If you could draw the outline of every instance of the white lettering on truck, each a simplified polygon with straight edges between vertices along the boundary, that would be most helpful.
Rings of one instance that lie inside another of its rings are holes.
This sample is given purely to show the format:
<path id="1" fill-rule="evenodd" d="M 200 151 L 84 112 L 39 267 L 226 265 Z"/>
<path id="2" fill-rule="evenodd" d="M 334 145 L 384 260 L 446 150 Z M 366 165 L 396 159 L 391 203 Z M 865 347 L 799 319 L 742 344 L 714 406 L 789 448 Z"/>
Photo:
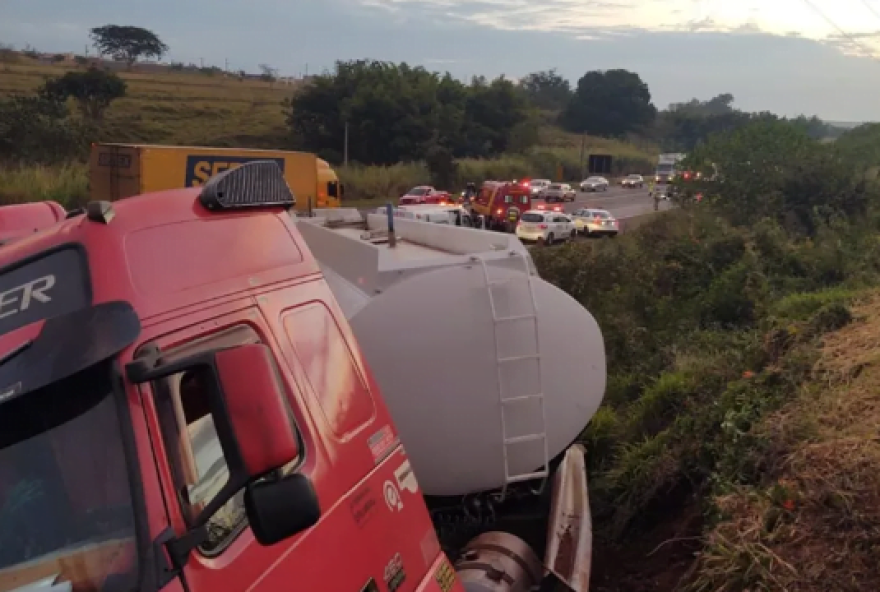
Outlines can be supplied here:
<path id="1" fill-rule="evenodd" d="M 4 292 L 0 293 L 0 319 L 17 314 L 28 309 L 33 299 L 44 304 L 51 302 L 51 298 L 46 292 L 55 285 L 56 279 L 54 275 L 47 275 L 18 286 Z"/>

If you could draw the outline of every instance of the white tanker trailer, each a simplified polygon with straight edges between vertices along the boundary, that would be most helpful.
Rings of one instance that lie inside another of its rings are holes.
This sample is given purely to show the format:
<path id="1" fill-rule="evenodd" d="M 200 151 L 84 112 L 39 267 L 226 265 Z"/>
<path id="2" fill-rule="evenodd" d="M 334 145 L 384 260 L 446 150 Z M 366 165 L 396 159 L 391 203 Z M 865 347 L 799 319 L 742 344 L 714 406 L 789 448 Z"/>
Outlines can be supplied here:
<path id="1" fill-rule="evenodd" d="M 573 590 L 587 590 L 591 536 L 583 447 L 571 446 L 600 406 L 607 381 L 603 338 L 595 318 L 568 294 L 538 277 L 527 249 L 512 235 L 344 209 L 314 211 L 312 218 L 297 218 L 299 230 L 322 269 L 379 384 L 445 547 L 453 554 L 468 541 L 515 534 L 545 557 L 544 566 L 565 562 L 563 579 Z M 514 538 L 485 542 L 489 548 L 504 547 L 527 563 L 521 542 Z M 561 559 L 565 545 L 577 550 L 577 560 Z M 538 521 L 527 527 L 522 518 L 531 512 Z M 467 554 L 456 570 L 467 574 Z M 497 590 L 475 584 L 472 590 Z M 543 487 L 553 477 L 553 488 Z"/>
<path id="2" fill-rule="evenodd" d="M 580 434 L 602 401 L 606 380 L 604 342 L 594 317 L 566 293 L 537 276 L 528 250 L 512 235 L 394 218 L 395 246 L 389 244 L 387 215 L 361 213 L 352 209 L 319 211 L 317 217 L 299 219 L 298 227 L 323 271 L 382 390 L 383 395 L 426 495 L 444 496 L 470 494 L 545 477 L 550 460 L 564 451 Z"/>

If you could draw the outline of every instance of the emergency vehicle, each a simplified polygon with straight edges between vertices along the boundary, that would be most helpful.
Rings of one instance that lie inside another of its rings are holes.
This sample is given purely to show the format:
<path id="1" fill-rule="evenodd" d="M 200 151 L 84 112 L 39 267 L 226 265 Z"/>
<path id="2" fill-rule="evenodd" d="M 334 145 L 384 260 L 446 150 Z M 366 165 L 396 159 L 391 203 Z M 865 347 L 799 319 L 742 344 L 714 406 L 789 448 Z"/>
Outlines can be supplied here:
<path id="1" fill-rule="evenodd" d="M 504 232 L 514 232 L 521 215 L 532 208 L 532 194 L 529 186 L 514 182 L 485 181 L 471 205 L 473 217 L 482 216 L 483 225 L 486 229 Z"/>

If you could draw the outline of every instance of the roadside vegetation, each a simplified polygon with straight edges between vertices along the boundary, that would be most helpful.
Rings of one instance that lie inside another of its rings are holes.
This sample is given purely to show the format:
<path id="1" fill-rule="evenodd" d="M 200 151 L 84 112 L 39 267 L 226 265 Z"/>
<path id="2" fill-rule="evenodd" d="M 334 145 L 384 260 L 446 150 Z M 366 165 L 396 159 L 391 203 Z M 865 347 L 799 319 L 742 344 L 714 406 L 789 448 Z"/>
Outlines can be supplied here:
<path id="1" fill-rule="evenodd" d="M 609 381 L 605 402 L 583 435 L 589 454 L 595 529 L 595 587 L 603 591 L 680 590 L 693 592 L 759 590 L 819 591 L 875 589 L 879 575 L 870 556 L 880 524 L 876 430 L 878 401 L 876 340 L 880 294 L 876 289 L 880 269 L 880 195 L 851 162 L 838 157 L 838 147 L 817 142 L 789 122 L 755 121 L 731 133 L 714 136 L 692 155 L 695 167 L 703 157 L 736 174 L 692 189 L 706 195 L 699 205 L 683 194 L 680 207 L 615 240 L 596 241 L 534 252 L 541 275 L 569 292 L 595 315 L 605 336 Z"/>
<path id="2" fill-rule="evenodd" d="M 563 288 L 596 315 L 605 338 L 609 379 L 605 402 L 582 436 L 588 448 L 595 533 L 594 590 L 608 592 L 709 592 L 770 591 L 825 592 L 878 589 L 873 555 L 880 526 L 877 425 L 880 370 L 875 344 L 880 337 L 880 192 L 876 180 L 880 140 L 876 126 L 863 126 L 843 134 L 814 118 L 786 119 L 736 110 L 730 95 L 686 102 L 658 111 L 638 75 L 620 70 L 588 73 L 573 87 L 552 70 L 529 75 L 516 84 L 503 79 L 462 82 L 407 66 L 364 61 L 340 64 L 335 72 L 292 85 L 282 84 L 268 65 L 257 80 L 208 68 L 181 68 L 149 73 L 138 71 L 136 49 L 114 41 L 125 66 L 113 71 L 84 62 L 41 64 L 35 56 L 0 50 L 0 203 L 52 198 L 70 207 L 88 199 L 85 157 L 90 140 L 312 150 L 330 161 L 343 177 L 349 198 L 383 200 L 427 181 L 451 189 L 487 178 L 580 178 L 586 154 L 612 154 L 616 172 L 651 172 L 658 151 L 688 151 L 692 169 L 722 173 L 716 181 L 683 187 L 677 207 L 615 240 L 581 242 L 533 252 L 542 276 Z M 349 166 L 340 167 L 346 126 L 349 134 Z M 164 52 L 160 41 L 141 36 L 152 52 Z"/>
<path id="3" fill-rule="evenodd" d="M 467 83 L 417 67 L 367 60 L 340 62 L 333 71 L 303 79 L 280 79 L 275 68 L 263 63 L 258 74 L 174 62 L 165 67 L 142 63 L 145 58 L 161 58 L 170 50 L 155 32 L 131 26 L 108 25 L 92 28 L 90 38 L 100 58 L 77 55 L 44 55 L 33 49 L 0 48 L 0 201 L 41 198 L 48 194 L 69 195 L 72 202 L 82 199 L 81 173 L 67 174 L 67 170 L 83 167 L 89 144 L 94 141 L 275 149 L 311 150 L 330 162 L 343 178 L 347 200 L 392 200 L 416 184 L 431 183 L 455 191 L 472 181 L 528 177 L 578 181 L 588 174 L 585 165 L 590 154 L 613 155 L 612 175 L 652 172 L 659 151 L 689 151 L 714 132 L 733 129 L 757 117 L 776 117 L 736 110 L 730 94 L 703 101 L 695 99 L 660 110 L 652 103 L 650 90 L 636 73 L 620 70 L 587 72 L 575 85 L 552 70 L 532 73 L 515 83 L 502 77 L 492 80 L 477 76 Z M 815 137 L 835 137 L 839 132 L 815 118 L 801 117 L 793 121 Z M 47 175 L 28 190 L 20 181 Z M 348 132 L 348 166 L 344 166 L 346 128 Z"/>

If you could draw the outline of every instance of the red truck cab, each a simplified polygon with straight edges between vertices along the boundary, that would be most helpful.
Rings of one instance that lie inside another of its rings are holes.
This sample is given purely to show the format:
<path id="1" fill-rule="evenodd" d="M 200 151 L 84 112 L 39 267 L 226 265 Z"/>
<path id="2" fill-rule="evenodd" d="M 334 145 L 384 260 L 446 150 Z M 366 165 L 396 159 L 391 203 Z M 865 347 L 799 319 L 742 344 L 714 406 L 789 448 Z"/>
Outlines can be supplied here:
<path id="1" fill-rule="evenodd" d="M 36 587 L 77 592 L 239 591 L 314 590 L 319 591 L 463 592 L 440 546 L 417 482 L 372 375 L 325 280 L 286 210 L 295 202 L 275 164 L 258 162 L 218 175 L 202 187 L 161 192 L 114 202 L 92 202 L 83 213 L 29 227 L 0 247 L 0 592 Z"/>

